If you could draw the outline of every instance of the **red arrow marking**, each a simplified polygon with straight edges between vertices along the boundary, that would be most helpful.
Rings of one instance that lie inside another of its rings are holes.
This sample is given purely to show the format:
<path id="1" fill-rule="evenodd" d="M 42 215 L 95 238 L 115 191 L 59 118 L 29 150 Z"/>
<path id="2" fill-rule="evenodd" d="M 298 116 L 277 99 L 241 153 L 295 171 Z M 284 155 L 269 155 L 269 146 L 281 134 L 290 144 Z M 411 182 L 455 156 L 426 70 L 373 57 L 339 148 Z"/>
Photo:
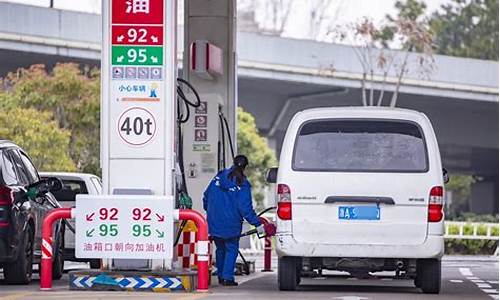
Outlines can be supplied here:
<path id="1" fill-rule="evenodd" d="M 93 221 L 93 216 L 94 218 L 95 213 L 93 213 L 89 215 L 86 215 L 86 221 Z"/>
<path id="2" fill-rule="evenodd" d="M 158 214 L 156 214 L 157 217 L 159 222 L 164 222 L 164 217 L 162 214 L 161 216 Z"/>

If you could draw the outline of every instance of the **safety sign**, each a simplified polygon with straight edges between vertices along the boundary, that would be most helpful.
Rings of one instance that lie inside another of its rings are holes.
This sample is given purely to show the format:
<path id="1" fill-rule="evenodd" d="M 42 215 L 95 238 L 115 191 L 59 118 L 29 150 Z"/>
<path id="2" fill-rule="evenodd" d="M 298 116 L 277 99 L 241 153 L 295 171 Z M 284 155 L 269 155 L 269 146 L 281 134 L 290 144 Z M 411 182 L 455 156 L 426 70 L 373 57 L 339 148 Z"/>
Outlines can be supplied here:
<path id="1" fill-rule="evenodd" d="M 139 107 L 133 107 L 124 111 L 120 117 L 118 123 L 119 124 L 118 129 L 120 137 L 128 144 L 135 146 L 142 146 L 149 142 L 154 136 L 156 132 L 156 121 L 154 116 L 147 109 Z"/>
<path id="2" fill-rule="evenodd" d="M 172 244 L 173 220 L 172 199 L 164 196 L 129 196 L 107 195 L 87 195 L 79 194 L 76 199 L 76 227 L 75 254 L 77 258 L 133 258 L 156 259 L 171 259 L 173 254 Z"/>

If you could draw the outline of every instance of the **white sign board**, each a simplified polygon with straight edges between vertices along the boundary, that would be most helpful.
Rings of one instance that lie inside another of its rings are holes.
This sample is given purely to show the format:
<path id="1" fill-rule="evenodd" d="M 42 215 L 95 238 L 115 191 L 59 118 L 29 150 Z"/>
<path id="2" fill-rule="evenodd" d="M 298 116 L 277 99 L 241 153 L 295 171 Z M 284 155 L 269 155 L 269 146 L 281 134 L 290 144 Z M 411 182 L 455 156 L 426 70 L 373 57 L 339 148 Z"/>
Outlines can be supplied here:
<path id="1" fill-rule="evenodd" d="M 76 202 L 76 229 L 75 254 L 77 258 L 118 258 L 141 259 L 172 259 L 173 253 L 173 219 L 172 198 L 163 196 L 147 196 L 89 195 L 77 195 Z"/>

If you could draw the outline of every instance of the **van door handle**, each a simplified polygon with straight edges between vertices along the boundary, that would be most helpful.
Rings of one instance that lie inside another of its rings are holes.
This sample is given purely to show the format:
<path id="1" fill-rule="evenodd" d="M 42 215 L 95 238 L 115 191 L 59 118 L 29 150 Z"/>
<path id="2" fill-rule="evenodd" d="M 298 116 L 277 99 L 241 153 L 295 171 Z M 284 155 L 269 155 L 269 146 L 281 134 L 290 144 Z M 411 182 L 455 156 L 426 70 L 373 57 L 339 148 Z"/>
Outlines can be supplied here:
<path id="1" fill-rule="evenodd" d="M 329 204 L 342 202 L 357 203 L 373 203 L 380 204 L 395 205 L 395 201 L 392 198 L 388 197 L 367 197 L 359 196 L 361 197 L 353 196 L 331 196 L 327 197 L 324 203 Z"/>

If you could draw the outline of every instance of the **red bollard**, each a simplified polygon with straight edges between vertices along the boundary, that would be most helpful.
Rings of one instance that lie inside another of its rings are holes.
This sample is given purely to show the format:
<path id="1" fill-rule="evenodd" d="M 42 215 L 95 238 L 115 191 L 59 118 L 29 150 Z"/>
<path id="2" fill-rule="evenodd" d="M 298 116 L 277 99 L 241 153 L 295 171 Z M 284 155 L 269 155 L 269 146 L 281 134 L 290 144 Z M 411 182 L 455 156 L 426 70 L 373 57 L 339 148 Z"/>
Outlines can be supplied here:
<path id="1" fill-rule="evenodd" d="M 272 242 L 271 237 L 267 236 L 265 237 L 264 254 L 264 269 L 260 270 L 263 272 L 272 272 L 271 264 L 272 246 Z M 269 224 L 269 222 L 266 218 L 262 217 L 259 217 L 260 221 L 264 224 L 262 225 Z"/>
<path id="2" fill-rule="evenodd" d="M 57 220 L 62 219 L 66 219 L 73 218 L 74 212 L 72 208 L 58 208 L 49 212 L 43 221 L 42 228 L 42 244 L 41 246 L 42 254 L 40 276 L 40 290 L 51 290 L 52 286 L 52 257 L 53 253 L 52 248 L 52 231 L 53 225 Z"/>
<path id="3" fill-rule="evenodd" d="M 197 292 L 208 292 L 209 272 L 209 256 L 208 247 L 209 243 L 208 234 L 208 225 L 206 220 L 203 215 L 196 211 L 189 209 L 179 209 L 179 220 L 190 220 L 196 223 L 197 231 L 197 242 L 196 247 L 198 275 Z"/>

